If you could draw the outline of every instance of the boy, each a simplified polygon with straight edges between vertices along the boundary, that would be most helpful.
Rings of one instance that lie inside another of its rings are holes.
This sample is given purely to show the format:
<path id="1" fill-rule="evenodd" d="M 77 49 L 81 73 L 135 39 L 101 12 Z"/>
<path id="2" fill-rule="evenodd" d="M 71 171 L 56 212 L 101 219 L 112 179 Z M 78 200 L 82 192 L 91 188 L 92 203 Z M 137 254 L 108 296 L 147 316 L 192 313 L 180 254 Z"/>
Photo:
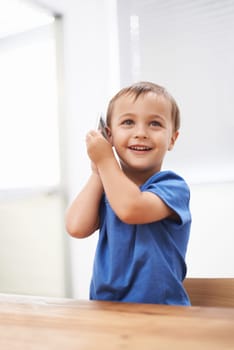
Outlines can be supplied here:
<path id="1" fill-rule="evenodd" d="M 164 88 L 149 82 L 139 82 L 123 89 L 110 101 L 107 112 L 107 127 L 108 141 L 99 132 L 91 130 L 86 136 L 87 151 L 91 161 L 92 173 L 87 183 L 67 211 L 66 222 L 67 231 L 74 237 L 81 238 L 91 235 L 95 230 L 99 229 L 99 238 L 97 246 L 90 289 L 90 299 L 145 303 L 153 303 L 183 305 L 190 305 L 189 300 L 182 283 L 186 273 L 185 256 L 189 237 L 191 218 L 189 207 L 189 188 L 181 177 L 170 171 L 161 171 L 163 160 L 167 151 L 172 149 L 179 134 L 180 118 L 178 106 L 173 98 Z M 119 159 L 114 156 L 113 147 Z"/>

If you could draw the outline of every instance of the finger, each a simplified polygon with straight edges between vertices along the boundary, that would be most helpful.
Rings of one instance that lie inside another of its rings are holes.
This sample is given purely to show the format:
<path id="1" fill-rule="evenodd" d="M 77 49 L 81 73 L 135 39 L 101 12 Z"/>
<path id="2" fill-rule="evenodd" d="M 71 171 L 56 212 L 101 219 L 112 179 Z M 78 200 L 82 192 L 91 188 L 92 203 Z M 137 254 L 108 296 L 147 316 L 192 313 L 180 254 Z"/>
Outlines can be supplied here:
<path id="1" fill-rule="evenodd" d="M 94 136 L 92 132 L 93 131 L 89 131 L 86 135 L 86 140 L 87 140 L 93 137 Z"/>
<path id="2" fill-rule="evenodd" d="M 89 133 L 91 136 L 95 136 L 99 135 L 99 132 L 95 130 L 90 130 Z"/>

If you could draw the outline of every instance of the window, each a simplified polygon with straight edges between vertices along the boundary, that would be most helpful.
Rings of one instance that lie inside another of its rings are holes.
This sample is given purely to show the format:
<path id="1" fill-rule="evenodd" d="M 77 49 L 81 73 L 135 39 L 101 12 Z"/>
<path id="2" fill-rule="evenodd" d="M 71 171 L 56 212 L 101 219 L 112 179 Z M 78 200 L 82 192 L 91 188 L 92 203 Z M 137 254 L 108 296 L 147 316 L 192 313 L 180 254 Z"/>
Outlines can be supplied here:
<path id="1" fill-rule="evenodd" d="M 59 136 L 57 102 L 56 54 L 54 16 L 46 16 L 47 22 L 46 24 L 44 13 L 41 17 L 37 14 L 37 22 L 32 24 L 38 28 L 31 28 L 26 19 L 22 30 L 15 24 L 14 29 L 2 31 L 0 41 L 0 94 L 1 98 L 0 111 L 1 126 L 0 131 L 0 155 L 1 163 L 0 190 L 36 187 L 58 186 L 60 180 L 59 149 Z M 25 19 L 29 14 L 31 19 L 31 11 L 25 11 Z"/>
<path id="2" fill-rule="evenodd" d="M 0 8 L 0 109 L 0 156 L 1 162 L 0 185 L 0 288 L 2 292 L 57 296 L 61 297 L 66 295 L 65 272 L 65 246 L 62 217 L 64 210 L 64 197 L 60 187 L 61 181 L 60 167 L 58 102 L 57 89 L 57 74 L 58 70 L 57 61 L 57 17 L 42 10 L 28 1 L 1 1 Z"/>

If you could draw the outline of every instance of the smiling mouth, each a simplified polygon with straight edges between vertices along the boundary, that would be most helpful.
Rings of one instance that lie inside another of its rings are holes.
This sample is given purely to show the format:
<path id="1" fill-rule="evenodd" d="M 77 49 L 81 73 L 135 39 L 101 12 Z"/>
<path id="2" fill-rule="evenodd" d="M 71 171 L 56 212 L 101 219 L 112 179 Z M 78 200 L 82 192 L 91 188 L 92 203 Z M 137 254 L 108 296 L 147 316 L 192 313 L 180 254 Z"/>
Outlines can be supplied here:
<path id="1" fill-rule="evenodd" d="M 139 146 L 135 145 L 137 146 L 129 146 L 129 149 L 135 151 L 149 151 L 153 148 L 151 148 L 147 146 Z"/>

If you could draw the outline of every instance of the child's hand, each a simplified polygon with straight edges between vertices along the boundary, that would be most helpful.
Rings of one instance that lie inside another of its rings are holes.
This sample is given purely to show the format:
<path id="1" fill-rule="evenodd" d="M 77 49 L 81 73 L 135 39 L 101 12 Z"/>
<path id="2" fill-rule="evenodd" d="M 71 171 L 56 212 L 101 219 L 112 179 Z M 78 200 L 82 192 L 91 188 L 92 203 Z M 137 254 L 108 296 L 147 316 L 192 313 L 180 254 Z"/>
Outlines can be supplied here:
<path id="1" fill-rule="evenodd" d="M 107 157 L 113 157 L 114 155 L 111 144 L 102 136 L 100 132 L 92 130 L 87 134 L 86 139 L 86 141 L 87 151 L 90 158 L 93 163 L 94 163 L 97 167 L 99 162 L 103 159 Z"/>

